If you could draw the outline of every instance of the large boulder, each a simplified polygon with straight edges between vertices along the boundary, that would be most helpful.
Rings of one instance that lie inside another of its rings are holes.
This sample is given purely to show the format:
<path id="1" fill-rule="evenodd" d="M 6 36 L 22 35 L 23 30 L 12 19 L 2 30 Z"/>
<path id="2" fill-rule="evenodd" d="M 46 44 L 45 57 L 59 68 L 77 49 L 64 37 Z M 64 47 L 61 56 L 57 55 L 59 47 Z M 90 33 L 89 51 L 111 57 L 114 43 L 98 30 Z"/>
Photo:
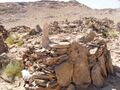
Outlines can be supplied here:
<path id="1" fill-rule="evenodd" d="M 91 83 L 90 72 L 88 62 L 88 49 L 84 46 L 76 42 L 73 42 L 70 47 L 69 52 L 69 57 L 71 58 L 69 58 L 71 62 L 73 62 L 74 67 L 72 68 L 74 68 L 73 71 L 74 69 L 73 74 L 73 82 L 77 85 L 83 86 L 87 86 Z"/>
<path id="2" fill-rule="evenodd" d="M 69 62 L 65 62 L 61 64 L 56 67 L 55 69 L 57 80 L 57 81 L 59 85 L 65 87 L 63 86 L 67 86 L 71 83 L 73 74 L 73 64 Z"/>

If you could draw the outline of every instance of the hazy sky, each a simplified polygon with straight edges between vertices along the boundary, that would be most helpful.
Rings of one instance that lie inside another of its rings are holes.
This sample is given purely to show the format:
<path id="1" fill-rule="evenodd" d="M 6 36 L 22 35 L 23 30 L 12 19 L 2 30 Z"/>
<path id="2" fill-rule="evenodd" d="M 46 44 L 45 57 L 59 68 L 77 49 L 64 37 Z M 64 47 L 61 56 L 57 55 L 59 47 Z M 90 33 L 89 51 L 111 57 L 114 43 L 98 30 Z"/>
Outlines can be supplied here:
<path id="1" fill-rule="evenodd" d="M 98 9 L 109 8 L 119 8 L 120 6 L 120 1 L 118 0 L 76 0 L 79 1 L 81 3 L 82 3 L 92 8 Z M 40 1 L 38 0 L 0 0 L 0 2 L 22 2 L 35 1 Z M 70 1 L 68 0 L 58 0 L 61 1 Z"/>

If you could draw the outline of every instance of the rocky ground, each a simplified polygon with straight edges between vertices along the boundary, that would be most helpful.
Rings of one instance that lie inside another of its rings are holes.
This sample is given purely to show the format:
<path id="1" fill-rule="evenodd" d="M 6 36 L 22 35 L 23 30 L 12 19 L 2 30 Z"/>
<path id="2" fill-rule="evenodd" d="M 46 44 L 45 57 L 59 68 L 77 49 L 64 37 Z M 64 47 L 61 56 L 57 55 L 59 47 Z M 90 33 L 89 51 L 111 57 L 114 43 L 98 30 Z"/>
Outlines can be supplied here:
<path id="1" fill-rule="evenodd" d="M 7 31 L 2 25 L 1 28 L 1 48 L 0 46 L 1 52 L 1 86 L 1 90 L 25 90 L 23 89 L 30 90 L 83 90 L 85 89 L 90 90 L 108 90 L 112 89 L 119 90 L 119 80 L 120 75 L 119 70 L 119 33 L 116 28 L 116 26 L 113 21 L 106 18 L 104 19 L 98 19 L 91 17 L 86 17 L 81 19 L 72 21 L 70 22 L 66 20 L 61 22 L 55 21 L 49 24 L 46 23 L 42 29 L 38 24 L 34 30 L 29 27 L 25 26 L 17 26 Z M 21 75 L 22 71 L 22 79 L 20 79 Z"/>
<path id="2" fill-rule="evenodd" d="M 63 2 L 59 2 L 41 1 L 43 2 L 25 3 L 12 3 L 0 4 L 0 18 L 1 23 L 0 28 L 0 84 L 0 90 L 120 90 L 120 54 L 119 56 L 120 50 L 120 46 L 119 44 L 120 40 L 119 33 L 120 27 L 119 20 L 118 15 L 119 17 L 119 9 L 114 10 L 110 9 L 104 10 L 94 10 L 76 2 L 71 2 L 67 3 Z"/>

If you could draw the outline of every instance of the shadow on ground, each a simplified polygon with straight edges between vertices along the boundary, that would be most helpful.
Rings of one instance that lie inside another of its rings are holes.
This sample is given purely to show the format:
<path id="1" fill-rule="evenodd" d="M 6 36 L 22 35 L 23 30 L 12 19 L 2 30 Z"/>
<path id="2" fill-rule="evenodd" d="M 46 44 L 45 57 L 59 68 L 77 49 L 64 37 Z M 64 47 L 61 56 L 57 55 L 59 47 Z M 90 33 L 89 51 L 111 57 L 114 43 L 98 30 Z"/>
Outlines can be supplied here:
<path id="1" fill-rule="evenodd" d="M 120 67 L 116 66 L 114 66 L 114 75 L 109 75 L 107 79 L 104 84 L 104 86 L 100 88 L 96 88 L 96 87 L 92 85 L 85 89 L 84 88 L 80 88 L 80 87 L 75 90 L 120 90 Z"/>

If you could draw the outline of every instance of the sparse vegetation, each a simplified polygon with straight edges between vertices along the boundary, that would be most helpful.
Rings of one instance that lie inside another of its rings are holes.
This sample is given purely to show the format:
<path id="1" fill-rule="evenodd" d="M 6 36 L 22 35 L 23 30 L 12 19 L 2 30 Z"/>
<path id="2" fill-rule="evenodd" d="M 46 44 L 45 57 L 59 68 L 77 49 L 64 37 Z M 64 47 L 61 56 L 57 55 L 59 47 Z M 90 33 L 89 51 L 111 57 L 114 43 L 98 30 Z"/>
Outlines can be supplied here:
<path id="1" fill-rule="evenodd" d="M 19 41 L 15 44 L 18 46 L 21 46 L 25 43 L 23 41 Z"/>
<path id="2" fill-rule="evenodd" d="M 23 63 L 22 60 L 12 60 L 6 67 L 4 71 L 5 74 L 9 77 L 21 77 L 21 71 L 23 67 Z"/>
<path id="3" fill-rule="evenodd" d="M 118 32 L 115 30 L 109 30 L 111 31 L 103 32 L 102 31 L 102 35 L 106 37 L 110 37 L 114 38 L 118 36 Z"/>
<path id="4" fill-rule="evenodd" d="M 17 34 L 11 34 L 5 41 L 5 43 L 9 46 L 15 44 L 18 46 L 21 46 L 25 43 L 21 40 L 20 41 L 21 36 L 22 35 L 20 35 L 16 33 Z"/>

